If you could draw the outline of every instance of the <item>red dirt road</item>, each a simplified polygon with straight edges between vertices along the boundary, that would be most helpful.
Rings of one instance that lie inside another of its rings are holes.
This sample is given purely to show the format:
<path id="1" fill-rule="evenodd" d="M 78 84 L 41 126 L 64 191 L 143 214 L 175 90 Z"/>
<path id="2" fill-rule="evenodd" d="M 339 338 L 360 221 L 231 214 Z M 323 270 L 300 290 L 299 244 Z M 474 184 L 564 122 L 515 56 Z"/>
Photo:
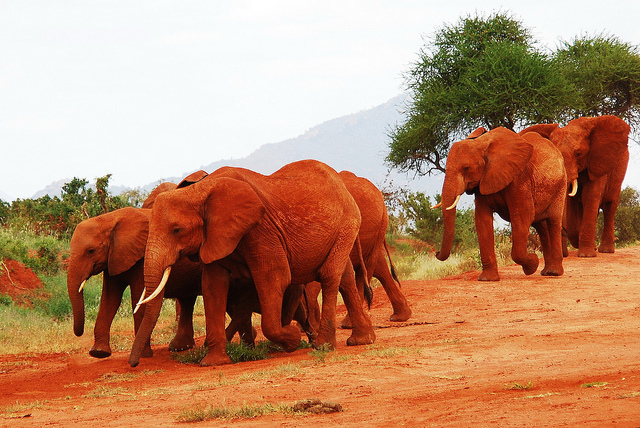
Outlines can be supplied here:
<path id="1" fill-rule="evenodd" d="M 339 348 L 323 361 L 302 349 L 291 354 L 277 353 L 272 359 L 213 368 L 180 364 L 170 359 L 165 345 L 154 346 L 156 356 L 131 369 L 127 363 L 128 353 L 118 353 L 102 361 L 91 358 L 88 353 L 0 357 L 0 426 L 142 426 L 173 426 L 182 409 L 292 402 L 315 397 L 340 403 L 344 411 L 325 415 L 301 416 L 270 415 L 248 420 L 213 420 L 199 424 L 205 426 L 295 427 L 310 424 L 322 426 L 431 426 L 454 427 L 483 426 L 640 427 L 640 246 L 588 259 L 577 258 L 573 252 L 565 261 L 564 277 L 525 276 L 517 265 L 501 269 L 502 281 L 490 283 L 476 281 L 477 272 L 438 281 L 404 281 L 403 288 L 415 314 L 409 322 L 397 325 L 386 321 L 392 309 L 379 288 L 371 312 L 378 340 L 373 347 L 346 347 L 347 331 L 339 331 Z M 91 334 L 77 340 L 86 341 L 89 350 Z M 526 389 L 512 389 L 518 384 Z"/>

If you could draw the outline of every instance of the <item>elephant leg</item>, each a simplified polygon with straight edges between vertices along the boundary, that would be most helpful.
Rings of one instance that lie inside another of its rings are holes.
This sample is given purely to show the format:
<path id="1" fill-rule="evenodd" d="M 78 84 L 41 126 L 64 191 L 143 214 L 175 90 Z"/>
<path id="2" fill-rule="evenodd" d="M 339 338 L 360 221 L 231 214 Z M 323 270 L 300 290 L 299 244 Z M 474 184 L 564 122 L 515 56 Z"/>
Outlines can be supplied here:
<path id="1" fill-rule="evenodd" d="M 527 246 L 528 236 L 531 224 L 518 221 L 512 218 L 512 247 L 511 256 L 514 262 L 522 266 L 523 272 L 527 275 L 533 274 L 537 270 L 539 263 L 539 257 L 534 253 L 528 253 Z"/>
<path id="2" fill-rule="evenodd" d="M 254 279 L 261 309 L 261 324 L 262 332 L 267 339 L 282 346 L 286 352 L 291 352 L 297 349 L 300 345 L 301 335 L 300 329 L 294 326 L 290 325 L 290 320 L 293 316 L 286 315 L 289 320 L 289 324 L 282 326 L 283 314 L 283 309 L 290 311 L 290 309 L 282 307 L 287 288 L 290 282 L 290 277 L 283 272 L 272 271 L 270 275 L 254 275 Z M 291 311 L 295 312 L 295 306 Z M 298 303 L 301 301 L 298 296 Z"/>
<path id="3" fill-rule="evenodd" d="M 534 224 L 540 238 L 545 265 L 541 272 L 541 275 L 548 276 L 559 276 L 563 274 L 562 260 L 563 256 L 562 251 L 562 227 L 561 220 L 549 218 Z"/>
<path id="4" fill-rule="evenodd" d="M 312 342 L 316 342 L 320 326 L 321 314 L 318 299 L 321 289 L 321 284 L 316 281 L 305 284 L 302 302 L 302 306 L 304 306 L 310 330 L 313 334 L 313 338 L 309 337 Z"/>
<path id="5" fill-rule="evenodd" d="M 615 249 L 614 240 L 615 242 L 614 229 L 614 220 L 618 204 L 617 200 L 604 203 L 602 207 L 603 215 L 603 227 L 600 244 L 598 251 L 602 253 L 614 253 Z"/>
<path id="6" fill-rule="evenodd" d="M 299 284 L 295 285 L 290 285 L 285 291 L 283 298 L 283 305 L 281 317 L 281 325 L 283 326 L 291 324 L 300 305 L 303 294 L 304 284 Z"/>
<path id="7" fill-rule="evenodd" d="M 104 358 L 109 357 L 112 353 L 110 346 L 110 329 L 114 318 L 121 303 L 123 293 L 127 285 L 110 276 L 105 272 L 103 275 L 103 286 L 99 308 L 94 328 L 94 343 L 89 353 L 92 357 L 99 358 Z"/>
<path id="8" fill-rule="evenodd" d="M 176 334 L 169 345 L 169 350 L 174 352 L 177 351 L 182 351 L 193 348 L 195 346 L 193 325 L 193 312 L 197 296 L 190 296 L 182 298 L 176 298 L 176 306 L 180 308 L 180 313 L 178 321 L 178 325 Z"/>
<path id="9" fill-rule="evenodd" d="M 203 268 L 202 279 L 202 291 L 206 323 L 206 341 L 208 346 L 208 350 L 206 355 L 201 362 L 201 366 L 206 366 L 219 365 L 231 363 L 230 357 L 226 354 L 226 338 L 225 334 L 226 312 L 227 295 L 229 291 L 229 275 L 227 270 L 215 264 L 208 264 Z"/>
<path id="10" fill-rule="evenodd" d="M 294 315 L 294 319 L 300 326 L 307 336 L 309 343 L 313 343 L 317 337 L 317 330 L 314 328 L 309 319 L 309 316 L 306 310 L 306 305 L 301 301 L 298 306 Z"/>
<path id="11" fill-rule="evenodd" d="M 589 182 L 583 187 L 582 195 L 582 216 L 579 231 L 578 257 L 593 257 L 597 256 L 596 238 L 596 225 L 599 212 L 600 204 L 604 188 L 605 181 L 602 179 L 607 177 L 603 176 L 595 181 Z"/>
<path id="12" fill-rule="evenodd" d="M 390 321 L 401 322 L 408 320 L 411 316 L 412 312 L 405 297 L 397 283 L 392 276 L 383 252 L 377 252 L 373 272 L 373 276 L 380 281 L 392 305 L 393 313 L 390 317 Z"/>
<path id="13" fill-rule="evenodd" d="M 484 281 L 498 281 L 500 278 L 498 273 L 497 262 L 495 252 L 493 229 L 493 212 L 488 205 L 479 202 L 476 197 L 475 208 L 475 221 L 478 238 L 482 267 L 482 272 L 477 280 Z"/>
<path id="14" fill-rule="evenodd" d="M 231 319 L 225 330 L 226 339 L 229 343 L 237 331 L 240 338 L 240 340 L 249 346 L 255 346 L 255 340 L 257 336 L 257 332 L 252 325 L 252 311 L 248 308 L 244 308 L 236 306 L 232 309 L 226 309 Z"/>
<path id="15" fill-rule="evenodd" d="M 343 273 L 339 287 L 352 324 L 352 333 L 347 342 L 347 346 L 370 344 L 375 343 L 375 334 L 370 319 L 366 314 L 363 307 L 363 300 L 357 288 L 353 267 L 349 259 Z"/>

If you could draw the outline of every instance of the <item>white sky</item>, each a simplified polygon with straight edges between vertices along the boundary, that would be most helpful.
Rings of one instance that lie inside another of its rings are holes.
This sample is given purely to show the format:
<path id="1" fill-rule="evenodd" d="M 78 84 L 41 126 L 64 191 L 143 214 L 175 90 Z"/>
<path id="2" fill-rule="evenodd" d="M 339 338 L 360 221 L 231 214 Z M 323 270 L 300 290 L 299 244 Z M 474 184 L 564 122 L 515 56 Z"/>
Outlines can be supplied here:
<path id="1" fill-rule="evenodd" d="M 291 138 L 324 121 L 382 104 L 402 91 L 402 74 L 416 58 L 424 37 L 468 14 L 508 11 L 528 27 L 542 44 L 554 49 L 560 39 L 568 41 L 580 34 L 610 33 L 631 44 L 640 44 L 640 2 L 633 0 L 589 1 L 483 1 L 451 0 L 444 2 L 394 0 L 257 1 L 123 0 L 0 0 L 0 191 L 7 197 L 27 198 L 54 181 L 75 177 L 91 180 L 111 172 L 113 185 L 141 186 L 165 177 L 180 175 L 220 159 L 245 157 L 261 145 Z"/>

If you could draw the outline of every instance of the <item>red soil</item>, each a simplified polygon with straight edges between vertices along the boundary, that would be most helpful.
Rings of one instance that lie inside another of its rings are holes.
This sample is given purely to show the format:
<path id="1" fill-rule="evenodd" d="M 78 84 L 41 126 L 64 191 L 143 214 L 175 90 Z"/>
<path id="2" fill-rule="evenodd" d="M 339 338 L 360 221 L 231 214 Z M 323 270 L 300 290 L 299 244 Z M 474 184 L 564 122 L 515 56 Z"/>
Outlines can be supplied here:
<path id="1" fill-rule="evenodd" d="M 10 259 L 4 260 L 0 259 L 0 294 L 4 294 L 10 296 L 15 303 L 24 306 L 30 306 L 30 301 L 34 294 L 41 290 L 43 285 L 41 281 L 33 271 L 21 263 Z"/>
<path id="2" fill-rule="evenodd" d="M 216 420 L 203 423 L 207 426 L 259 427 L 316 425 L 321 426 L 434 426 L 455 427 L 482 426 L 609 426 L 640 427 L 640 246 L 589 259 L 577 258 L 574 252 L 565 261 L 564 277 L 525 276 L 517 265 L 501 269 L 501 282 L 478 282 L 476 271 L 441 280 L 403 282 L 403 288 L 415 314 L 407 323 L 395 324 L 387 321 L 392 309 L 381 289 L 377 290 L 371 313 L 378 339 L 374 347 L 346 347 L 347 330 L 338 331 L 339 347 L 322 362 L 304 349 L 290 354 L 278 353 L 268 360 L 210 368 L 180 364 L 171 359 L 165 345 L 154 345 L 155 356 L 132 368 L 127 364 L 128 353 L 121 352 L 101 361 L 86 354 L 6 355 L 0 357 L 0 417 L 2 426 L 101 426 L 124 427 L 144 425 L 167 426 L 176 425 L 176 417 L 183 409 L 293 402 L 315 397 L 340 403 L 344 411 L 325 415 L 301 416 L 270 415 L 248 420 Z M 297 370 L 266 373 L 285 364 L 294 364 Z M 91 333 L 80 339 L 90 349 Z M 254 376 L 244 379 L 239 378 L 251 372 Z"/>

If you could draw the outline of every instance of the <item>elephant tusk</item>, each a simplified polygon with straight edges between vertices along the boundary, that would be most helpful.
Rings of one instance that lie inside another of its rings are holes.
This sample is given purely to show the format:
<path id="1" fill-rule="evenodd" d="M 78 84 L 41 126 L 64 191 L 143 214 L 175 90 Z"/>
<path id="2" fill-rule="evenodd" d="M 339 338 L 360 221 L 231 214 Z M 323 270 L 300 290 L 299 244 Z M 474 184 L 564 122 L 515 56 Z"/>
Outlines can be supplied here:
<path id="1" fill-rule="evenodd" d="M 577 179 L 574 179 L 572 183 L 572 189 L 570 193 L 569 194 L 570 197 L 572 197 L 576 195 L 578 188 L 578 183 Z"/>
<path id="2" fill-rule="evenodd" d="M 162 279 L 160 283 L 154 292 L 149 296 L 143 300 L 142 300 L 137 304 L 139 305 L 144 304 L 152 300 L 162 291 L 166 284 L 168 280 L 171 270 L 171 266 L 170 266 L 165 269 Z"/>
<path id="3" fill-rule="evenodd" d="M 86 284 L 87 280 L 85 279 L 80 285 L 78 292 L 78 293 L 82 292 Z"/>
<path id="4" fill-rule="evenodd" d="M 138 310 L 141 305 L 143 300 L 144 300 L 146 293 L 146 287 L 144 288 L 138 303 L 137 303 L 135 308 L 133 312 L 134 314 L 137 313 Z"/>
<path id="5" fill-rule="evenodd" d="M 441 207 L 442 203 L 443 202 L 440 202 L 435 205 L 431 207 L 431 209 L 435 209 Z"/>
<path id="6" fill-rule="evenodd" d="M 462 195 L 458 195 L 452 205 L 446 208 L 445 210 L 450 210 L 456 207 L 459 200 L 461 196 Z"/>

